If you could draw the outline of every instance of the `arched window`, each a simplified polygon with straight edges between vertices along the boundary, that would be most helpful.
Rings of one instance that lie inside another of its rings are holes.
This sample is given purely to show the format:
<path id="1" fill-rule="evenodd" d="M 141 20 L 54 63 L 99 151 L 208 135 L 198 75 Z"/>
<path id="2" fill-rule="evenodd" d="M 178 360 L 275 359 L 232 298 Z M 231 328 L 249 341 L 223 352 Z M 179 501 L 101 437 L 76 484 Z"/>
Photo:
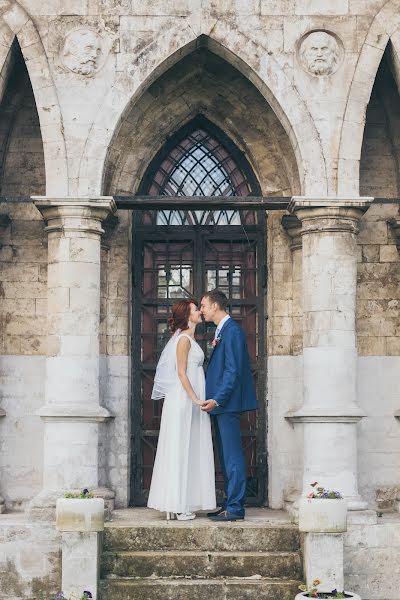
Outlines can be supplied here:
<path id="1" fill-rule="evenodd" d="M 214 126 L 209 123 L 202 117 L 198 117 L 167 142 L 152 162 L 145 177 L 141 193 L 158 196 L 243 196 L 254 195 L 259 192 L 258 185 L 246 160 L 233 144 Z M 161 210 L 156 213 L 147 212 L 144 216 L 143 224 L 170 225 L 249 225 L 255 223 L 254 211 L 215 210 L 197 210 L 193 211 L 189 210 Z"/>

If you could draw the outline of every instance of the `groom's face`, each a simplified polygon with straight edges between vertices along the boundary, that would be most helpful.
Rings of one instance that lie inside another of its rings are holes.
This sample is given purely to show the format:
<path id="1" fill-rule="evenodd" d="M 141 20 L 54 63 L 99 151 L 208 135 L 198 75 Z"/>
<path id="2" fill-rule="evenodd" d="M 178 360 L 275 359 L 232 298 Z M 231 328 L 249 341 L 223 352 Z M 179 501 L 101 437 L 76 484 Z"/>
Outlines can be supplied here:
<path id="1" fill-rule="evenodd" d="M 203 297 L 201 301 L 201 305 L 200 310 L 205 320 L 205 321 L 212 322 L 214 321 L 214 318 L 218 308 L 218 305 L 215 303 L 211 303 L 209 298 L 207 297 Z"/>

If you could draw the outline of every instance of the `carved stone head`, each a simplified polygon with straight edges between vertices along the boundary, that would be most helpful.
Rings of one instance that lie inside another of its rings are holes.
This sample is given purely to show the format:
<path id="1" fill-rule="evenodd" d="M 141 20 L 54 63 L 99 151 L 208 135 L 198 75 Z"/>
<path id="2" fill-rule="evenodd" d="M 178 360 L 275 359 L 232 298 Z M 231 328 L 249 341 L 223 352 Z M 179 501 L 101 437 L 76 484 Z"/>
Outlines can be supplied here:
<path id="1" fill-rule="evenodd" d="M 78 74 L 91 77 L 96 71 L 98 67 L 98 62 L 102 52 L 101 37 L 95 32 L 88 29 L 78 29 L 71 32 L 66 36 L 62 52 L 63 63 L 71 71 Z"/>
<path id="2" fill-rule="evenodd" d="M 337 41 L 334 36 L 327 32 L 323 31 L 314 31 L 307 35 L 301 43 L 299 51 L 300 60 L 304 68 L 312 74 L 318 76 L 324 76 L 332 74 L 336 69 L 340 56 L 340 49 Z"/>

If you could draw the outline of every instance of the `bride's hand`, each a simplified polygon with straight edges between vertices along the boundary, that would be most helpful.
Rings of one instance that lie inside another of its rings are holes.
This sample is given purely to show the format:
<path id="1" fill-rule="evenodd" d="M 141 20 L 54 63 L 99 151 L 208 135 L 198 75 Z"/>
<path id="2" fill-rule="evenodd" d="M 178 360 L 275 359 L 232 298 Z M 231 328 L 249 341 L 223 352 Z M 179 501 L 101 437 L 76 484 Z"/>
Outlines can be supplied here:
<path id="1" fill-rule="evenodd" d="M 204 401 L 199 399 L 199 398 L 196 397 L 195 401 L 194 399 L 194 404 L 199 405 L 197 406 L 202 406 L 204 403 Z"/>

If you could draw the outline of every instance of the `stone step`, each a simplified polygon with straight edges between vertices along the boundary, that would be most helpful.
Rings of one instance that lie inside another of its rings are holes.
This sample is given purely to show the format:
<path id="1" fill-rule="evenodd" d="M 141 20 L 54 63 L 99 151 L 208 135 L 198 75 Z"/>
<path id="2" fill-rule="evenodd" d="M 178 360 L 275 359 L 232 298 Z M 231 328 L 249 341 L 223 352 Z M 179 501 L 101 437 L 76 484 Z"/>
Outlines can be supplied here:
<path id="1" fill-rule="evenodd" d="M 221 580 L 198 580 L 172 579 L 148 580 L 140 579 L 136 580 L 120 579 L 101 581 L 100 588 L 100 600 L 255 600 L 292 600 L 298 592 L 299 581 L 285 581 L 263 578 L 257 579 L 237 580 L 233 579 Z"/>
<path id="2" fill-rule="evenodd" d="M 107 551 L 127 551 L 202 550 L 211 552 L 220 551 L 239 551 L 257 552 L 261 550 L 265 552 L 289 552 L 298 551 L 300 547 L 300 538 L 298 528 L 289 525 L 281 526 L 272 526 L 250 525 L 241 526 L 237 523 L 231 524 L 191 526 L 180 527 L 169 524 L 162 526 L 116 526 L 110 523 L 105 527 L 103 549 Z"/>
<path id="3" fill-rule="evenodd" d="M 302 571 L 300 554 L 296 552 L 240 552 L 170 551 L 159 552 L 149 551 L 122 551 L 118 552 L 104 552 L 102 556 L 102 577 L 138 577 L 142 578 L 155 577 L 159 578 L 174 577 L 191 577 L 207 579 L 225 577 L 240 577 L 259 576 L 271 578 L 294 579 L 301 579 Z"/>

